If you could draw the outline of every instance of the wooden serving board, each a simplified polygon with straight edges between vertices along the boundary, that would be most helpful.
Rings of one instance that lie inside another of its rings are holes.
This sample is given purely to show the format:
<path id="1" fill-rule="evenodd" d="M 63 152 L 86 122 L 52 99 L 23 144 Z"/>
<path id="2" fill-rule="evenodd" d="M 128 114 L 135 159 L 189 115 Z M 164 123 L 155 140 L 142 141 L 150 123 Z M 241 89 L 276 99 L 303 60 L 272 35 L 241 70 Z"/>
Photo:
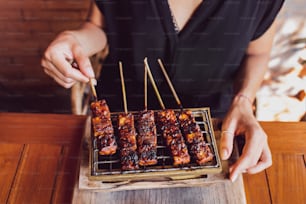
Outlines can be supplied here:
<path id="1" fill-rule="evenodd" d="M 81 148 L 81 157 L 79 179 L 79 189 L 82 190 L 107 191 L 117 191 L 126 190 L 145 189 L 182 187 L 201 186 L 214 183 L 223 182 L 229 182 L 228 175 L 228 168 L 230 164 L 236 160 L 238 156 L 238 152 L 237 148 L 233 153 L 231 157 L 228 161 L 222 161 L 222 171 L 218 173 L 209 173 L 205 175 L 199 174 L 195 176 L 191 170 L 190 175 L 181 176 L 178 174 L 173 177 L 157 175 L 155 176 L 143 178 L 138 176 L 132 179 L 128 179 L 124 181 L 112 182 L 114 181 L 103 181 L 95 180 L 91 179 L 89 164 L 89 145 L 91 130 L 91 122 L 89 117 L 86 123 L 86 129 L 83 144 Z M 217 144 L 219 146 L 220 135 L 220 131 L 218 130 L 214 132 Z"/>
<path id="2" fill-rule="evenodd" d="M 208 174 L 215 174 L 221 172 L 222 168 L 220 158 L 218 152 L 215 138 L 211 120 L 209 107 L 203 108 L 193 108 L 189 109 L 192 113 L 203 134 L 205 140 L 209 146 L 214 156 L 212 160 L 200 166 L 193 161 L 186 165 L 179 167 L 175 167 L 171 158 L 171 154 L 164 143 L 164 139 L 159 131 L 157 133 L 157 157 L 158 163 L 152 166 L 142 167 L 136 170 L 128 171 L 121 171 L 120 162 L 119 150 L 116 155 L 108 156 L 100 156 L 98 147 L 97 146 L 97 138 L 92 135 L 92 140 L 88 140 L 89 162 L 90 173 L 89 179 L 93 180 L 109 182 L 115 182 L 131 180 L 135 181 L 136 180 L 159 179 L 170 180 L 198 178 L 205 176 Z M 115 129 L 117 129 L 117 120 L 119 113 L 112 113 L 111 116 Z M 138 112 L 131 112 L 134 116 L 137 122 Z M 179 113 L 182 110 L 174 109 L 175 112 Z M 115 135 L 117 134 L 115 130 Z"/>

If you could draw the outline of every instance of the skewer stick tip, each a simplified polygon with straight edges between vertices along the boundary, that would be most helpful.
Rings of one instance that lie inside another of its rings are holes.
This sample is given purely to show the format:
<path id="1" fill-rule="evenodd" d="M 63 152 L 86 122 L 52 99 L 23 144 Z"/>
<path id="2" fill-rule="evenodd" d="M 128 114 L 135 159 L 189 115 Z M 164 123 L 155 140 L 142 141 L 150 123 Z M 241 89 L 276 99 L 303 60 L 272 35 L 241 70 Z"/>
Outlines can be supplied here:
<path id="1" fill-rule="evenodd" d="M 97 79 L 91 78 L 90 77 L 89 82 L 93 96 L 94 96 L 95 101 L 98 101 L 98 99 L 95 87 L 97 83 L 96 80 Z"/>
<path id="2" fill-rule="evenodd" d="M 89 83 L 91 90 L 92 93 L 94 97 L 95 101 L 98 101 L 98 99 L 95 87 L 97 84 L 97 82 L 95 78 L 89 78 Z M 77 61 L 71 58 L 66 58 L 66 60 L 73 68 L 78 69 L 79 69 L 78 63 L 76 62 Z"/>

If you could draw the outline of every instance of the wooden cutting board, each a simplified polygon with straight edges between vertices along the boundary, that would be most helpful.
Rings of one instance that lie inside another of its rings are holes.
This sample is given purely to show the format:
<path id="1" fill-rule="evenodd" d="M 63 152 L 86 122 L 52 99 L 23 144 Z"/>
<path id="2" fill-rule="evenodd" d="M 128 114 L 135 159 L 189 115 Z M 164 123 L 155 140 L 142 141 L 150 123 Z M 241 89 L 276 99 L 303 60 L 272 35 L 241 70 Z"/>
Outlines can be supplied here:
<path id="1" fill-rule="evenodd" d="M 89 158 L 89 144 L 91 131 L 91 127 L 90 118 L 88 118 L 86 125 L 86 129 L 84 137 L 83 144 L 81 148 L 81 157 L 79 179 L 79 189 L 82 190 L 105 191 L 119 191 L 124 190 L 147 189 L 165 188 L 182 187 L 188 187 L 201 186 L 215 183 L 226 182 L 231 182 L 228 178 L 228 168 L 231 163 L 235 161 L 238 156 L 238 151 L 236 147 L 231 157 L 228 161 L 222 161 L 222 171 L 219 173 L 215 173 L 204 175 L 198 175 L 199 177 L 194 178 L 195 176 L 191 174 L 192 179 L 188 178 L 188 176 L 184 177 L 179 177 L 174 179 L 168 177 L 158 176 L 150 178 L 129 179 L 124 181 L 112 182 L 104 182 L 90 179 Z M 220 135 L 220 131 L 213 128 L 217 131 L 214 132 L 216 137 L 217 145 L 219 146 Z M 216 125 L 215 120 L 212 124 Z"/>

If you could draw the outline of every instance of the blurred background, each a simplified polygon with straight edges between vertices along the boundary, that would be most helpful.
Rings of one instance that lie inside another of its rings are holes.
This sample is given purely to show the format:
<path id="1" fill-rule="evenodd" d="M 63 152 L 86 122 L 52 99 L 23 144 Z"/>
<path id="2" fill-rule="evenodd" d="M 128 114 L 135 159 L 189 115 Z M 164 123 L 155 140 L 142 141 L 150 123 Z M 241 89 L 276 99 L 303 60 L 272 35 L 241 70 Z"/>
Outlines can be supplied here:
<path id="1" fill-rule="evenodd" d="M 286 0 L 282 9 L 277 18 L 277 30 L 272 51 L 271 58 L 269 65 L 269 69 L 266 75 L 265 80 L 257 95 L 257 119 L 263 121 L 295 121 L 306 120 L 305 111 L 306 113 L 306 101 L 305 97 L 306 89 L 306 0 Z"/>
<path id="2" fill-rule="evenodd" d="M 60 31 L 77 28 L 85 18 L 91 0 L 67 0 L 63 1 L 57 0 L 0 0 L 0 112 L 63 113 L 71 114 L 70 90 L 65 89 L 56 84 L 52 79 L 45 75 L 40 65 L 40 60 L 44 51 L 50 42 Z M 257 109 L 256 114 L 257 118 L 262 121 L 296 121 L 305 120 L 306 102 L 305 94 L 306 90 L 306 0 L 287 0 L 277 19 L 277 33 L 275 39 L 268 71 L 263 84 L 257 95 L 256 105 Z"/>
<path id="3" fill-rule="evenodd" d="M 8 1 L 4 0 L 0 0 L 0 102 L 0 112 L 32 112 L 55 113 L 71 113 L 70 102 L 70 90 L 65 89 L 56 84 L 53 80 L 44 73 L 40 63 L 41 57 L 48 45 L 56 36 L 60 32 L 64 30 L 77 28 L 86 17 L 90 2 L 90 0 L 14 0 Z"/>

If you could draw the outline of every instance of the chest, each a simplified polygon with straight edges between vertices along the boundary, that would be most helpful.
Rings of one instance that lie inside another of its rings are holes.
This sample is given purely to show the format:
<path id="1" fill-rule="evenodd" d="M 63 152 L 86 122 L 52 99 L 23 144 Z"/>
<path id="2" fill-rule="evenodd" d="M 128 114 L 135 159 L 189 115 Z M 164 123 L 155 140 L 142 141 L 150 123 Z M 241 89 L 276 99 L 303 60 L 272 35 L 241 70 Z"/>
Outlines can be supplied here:
<path id="1" fill-rule="evenodd" d="M 169 8 L 172 15 L 173 21 L 176 26 L 178 30 L 182 30 L 185 26 L 195 11 L 199 6 L 202 2 L 204 0 L 188 0 L 190 1 L 182 0 L 168 0 Z"/>

